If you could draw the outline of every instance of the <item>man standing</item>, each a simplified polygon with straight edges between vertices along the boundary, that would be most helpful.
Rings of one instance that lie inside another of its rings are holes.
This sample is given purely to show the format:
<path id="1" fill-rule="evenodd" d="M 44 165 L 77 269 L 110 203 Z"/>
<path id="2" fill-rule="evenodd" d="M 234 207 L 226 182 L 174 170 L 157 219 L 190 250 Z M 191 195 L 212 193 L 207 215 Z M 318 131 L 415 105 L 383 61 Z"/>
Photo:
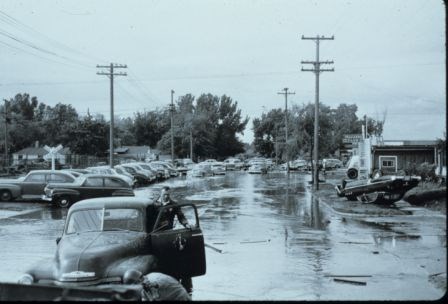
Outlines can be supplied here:
<path id="1" fill-rule="evenodd" d="M 160 217 L 158 228 L 160 230 L 166 230 L 173 229 L 174 225 L 174 218 L 177 216 L 178 221 L 186 228 L 191 229 L 187 219 L 181 209 L 174 200 L 171 199 L 170 194 L 170 188 L 167 186 L 163 186 L 159 199 L 157 200 L 159 207 L 170 207 L 164 209 Z M 180 282 L 190 296 L 192 295 L 192 291 L 193 287 L 191 277 L 179 277 Z"/>
<path id="2" fill-rule="evenodd" d="M 168 230 L 173 229 L 174 225 L 174 218 L 177 217 L 178 221 L 186 228 L 191 228 L 186 218 L 181 209 L 174 200 L 171 199 L 170 194 L 170 189 L 167 185 L 162 188 L 161 194 L 158 200 L 159 206 L 166 206 L 171 207 L 164 210 L 161 216 L 159 223 L 159 229 Z"/>

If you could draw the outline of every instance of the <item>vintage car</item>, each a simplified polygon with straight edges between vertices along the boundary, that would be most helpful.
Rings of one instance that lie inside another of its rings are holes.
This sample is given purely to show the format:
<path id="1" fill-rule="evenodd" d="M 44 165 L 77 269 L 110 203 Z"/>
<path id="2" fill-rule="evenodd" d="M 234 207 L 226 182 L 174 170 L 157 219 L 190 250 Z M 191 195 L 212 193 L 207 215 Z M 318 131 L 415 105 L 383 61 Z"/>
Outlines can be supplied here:
<path id="1" fill-rule="evenodd" d="M 121 173 L 117 172 L 114 168 L 110 168 L 109 166 L 97 166 L 95 167 L 89 167 L 85 169 L 89 170 L 92 173 L 104 174 L 109 175 L 114 175 L 124 180 L 132 187 L 134 187 L 136 181 L 135 180 L 133 176 L 126 172 L 127 173 Z"/>
<path id="2" fill-rule="evenodd" d="M 73 183 L 49 183 L 44 190 L 45 195 L 42 195 L 42 199 L 50 202 L 54 205 L 62 208 L 66 208 L 77 201 L 90 198 L 118 196 L 135 196 L 131 186 L 122 179 L 114 175 L 109 175 L 90 173 L 92 174 L 86 174 L 77 178 Z"/>
<path id="3" fill-rule="evenodd" d="M 343 167 L 343 165 L 342 161 L 338 159 L 327 158 L 322 160 L 322 165 L 325 170 L 330 170 L 337 169 Z"/>
<path id="4" fill-rule="evenodd" d="M 216 162 L 211 164 L 211 169 L 213 173 L 213 175 L 225 175 L 226 173 L 226 168 L 223 162 Z"/>
<path id="5" fill-rule="evenodd" d="M 26 176 L 15 179 L 0 179 L 0 201 L 25 200 L 41 200 L 42 196 L 44 193 L 44 189 L 48 183 L 52 182 L 63 183 L 70 183 L 76 180 L 75 176 L 68 172 L 57 170 L 31 170 Z"/>
<path id="6" fill-rule="evenodd" d="M 147 185 L 151 183 L 152 179 L 145 173 L 133 167 L 126 164 L 121 164 L 123 165 L 118 165 L 114 166 L 114 169 L 119 173 L 124 173 L 126 172 L 132 175 L 135 181 L 134 186 L 135 187 L 137 187 Z"/>
<path id="7" fill-rule="evenodd" d="M 196 177 L 201 177 L 212 176 L 214 175 L 211 165 L 207 163 L 197 163 L 189 172 L 188 170 L 187 176 Z"/>
<path id="8" fill-rule="evenodd" d="M 243 168 L 244 164 L 240 159 L 236 158 L 229 158 L 225 160 L 224 161 L 225 167 L 227 171 L 234 170 L 240 170 Z"/>
<path id="9" fill-rule="evenodd" d="M 401 199 L 407 191 L 417 186 L 421 178 L 418 176 L 381 176 L 381 177 L 370 179 L 354 181 L 343 180 L 343 183 L 335 187 L 335 188 L 339 197 L 345 197 L 349 200 L 357 200 L 364 203 L 369 203 L 385 201 L 390 202 L 397 201 Z"/>
<path id="10" fill-rule="evenodd" d="M 264 160 L 260 160 L 258 161 L 253 161 L 248 169 L 248 173 L 253 174 L 266 174 L 268 170 L 267 171 L 267 166 L 265 161 Z"/>
<path id="11" fill-rule="evenodd" d="M 154 201 L 146 198 L 130 197 L 110 197 L 84 200 L 76 203 L 69 209 L 62 235 L 56 240 L 57 246 L 55 257 L 40 262 L 27 271 L 18 282 L 24 284 L 40 284 L 66 286 L 91 286 L 107 284 L 123 284 L 126 278 L 136 272 L 146 275 L 150 273 L 159 272 L 173 277 L 177 279 L 199 276 L 206 274 L 205 244 L 202 231 L 199 224 L 198 212 L 195 205 L 190 203 L 177 204 L 176 209 L 182 211 L 190 226 L 186 228 L 174 220 L 172 228 L 164 225 L 166 214 L 172 206 L 161 206 Z"/>

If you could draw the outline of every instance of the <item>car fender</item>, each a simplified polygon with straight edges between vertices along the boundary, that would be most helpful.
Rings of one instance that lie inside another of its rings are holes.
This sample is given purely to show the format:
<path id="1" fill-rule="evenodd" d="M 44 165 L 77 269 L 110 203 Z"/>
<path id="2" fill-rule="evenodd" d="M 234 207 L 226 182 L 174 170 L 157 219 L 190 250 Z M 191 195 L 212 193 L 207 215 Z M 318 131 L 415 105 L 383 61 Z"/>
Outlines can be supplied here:
<path id="1" fill-rule="evenodd" d="M 80 192 L 76 190 L 70 189 L 66 189 L 62 188 L 60 189 L 54 189 L 53 192 L 52 197 L 53 199 L 59 197 L 63 196 L 78 197 L 80 196 Z"/>
<path id="2" fill-rule="evenodd" d="M 2 183 L 0 185 L 0 191 L 2 191 L 7 190 L 11 192 L 12 198 L 16 198 L 20 196 L 21 194 L 21 190 L 22 188 L 18 185 L 14 184 Z"/>
<path id="3" fill-rule="evenodd" d="M 131 189 L 119 189 L 121 190 L 114 191 L 112 194 L 112 196 L 135 196 L 135 194 L 133 190 Z"/>
<path id="4" fill-rule="evenodd" d="M 126 271 L 131 270 L 137 270 L 144 274 L 147 274 L 154 271 L 158 269 L 158 263 L 157 259 L 154 255 L 150 254 L 148 255 L 144 255 L 132 256 L 128 257 L 118 260 L 113 263 L 109 265 L 107 270 L 105 273 L 107 277 L 123 277 Z"/>

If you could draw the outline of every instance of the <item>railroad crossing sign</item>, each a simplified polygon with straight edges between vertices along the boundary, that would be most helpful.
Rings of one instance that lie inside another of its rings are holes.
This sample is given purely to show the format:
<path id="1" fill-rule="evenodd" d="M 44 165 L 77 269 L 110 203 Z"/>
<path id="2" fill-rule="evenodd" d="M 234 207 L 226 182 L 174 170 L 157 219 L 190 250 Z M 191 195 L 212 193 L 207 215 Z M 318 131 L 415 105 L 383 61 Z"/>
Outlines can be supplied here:
<path id="1" fill-rule="evenodd" d="M 61 145 L 56 146 L 58 147 L 50 147 L 46 145 L 43 147 L 47 152 L 48 150 L 48 154 L 47 154 L 42 158 L 46 159 L 51 158 L 52 168 L 52 170 L 55 170 L 55 159 L 59 153 L 58 152 L 64 147 Z"/>

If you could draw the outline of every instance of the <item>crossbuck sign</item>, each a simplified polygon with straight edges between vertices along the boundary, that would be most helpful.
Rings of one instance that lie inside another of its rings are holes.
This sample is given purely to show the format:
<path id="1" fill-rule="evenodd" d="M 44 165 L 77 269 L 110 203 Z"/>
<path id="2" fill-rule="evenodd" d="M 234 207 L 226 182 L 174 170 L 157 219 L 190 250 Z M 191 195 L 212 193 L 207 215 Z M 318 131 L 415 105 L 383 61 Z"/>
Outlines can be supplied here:
<path id="1" fill-rule="evenodd" d="M 53 170 L 55 170 L 55 159 L 58 153 L 64 147 L 61 145 L 56 146 L 58 147 L 50 147 L 46 145 L 45 144 L 44 148 L 47 152 L 48 150 L 48 154 L 43 157 L 46 159 L 47 159 L 51 157 L 52 169 Z"/>

